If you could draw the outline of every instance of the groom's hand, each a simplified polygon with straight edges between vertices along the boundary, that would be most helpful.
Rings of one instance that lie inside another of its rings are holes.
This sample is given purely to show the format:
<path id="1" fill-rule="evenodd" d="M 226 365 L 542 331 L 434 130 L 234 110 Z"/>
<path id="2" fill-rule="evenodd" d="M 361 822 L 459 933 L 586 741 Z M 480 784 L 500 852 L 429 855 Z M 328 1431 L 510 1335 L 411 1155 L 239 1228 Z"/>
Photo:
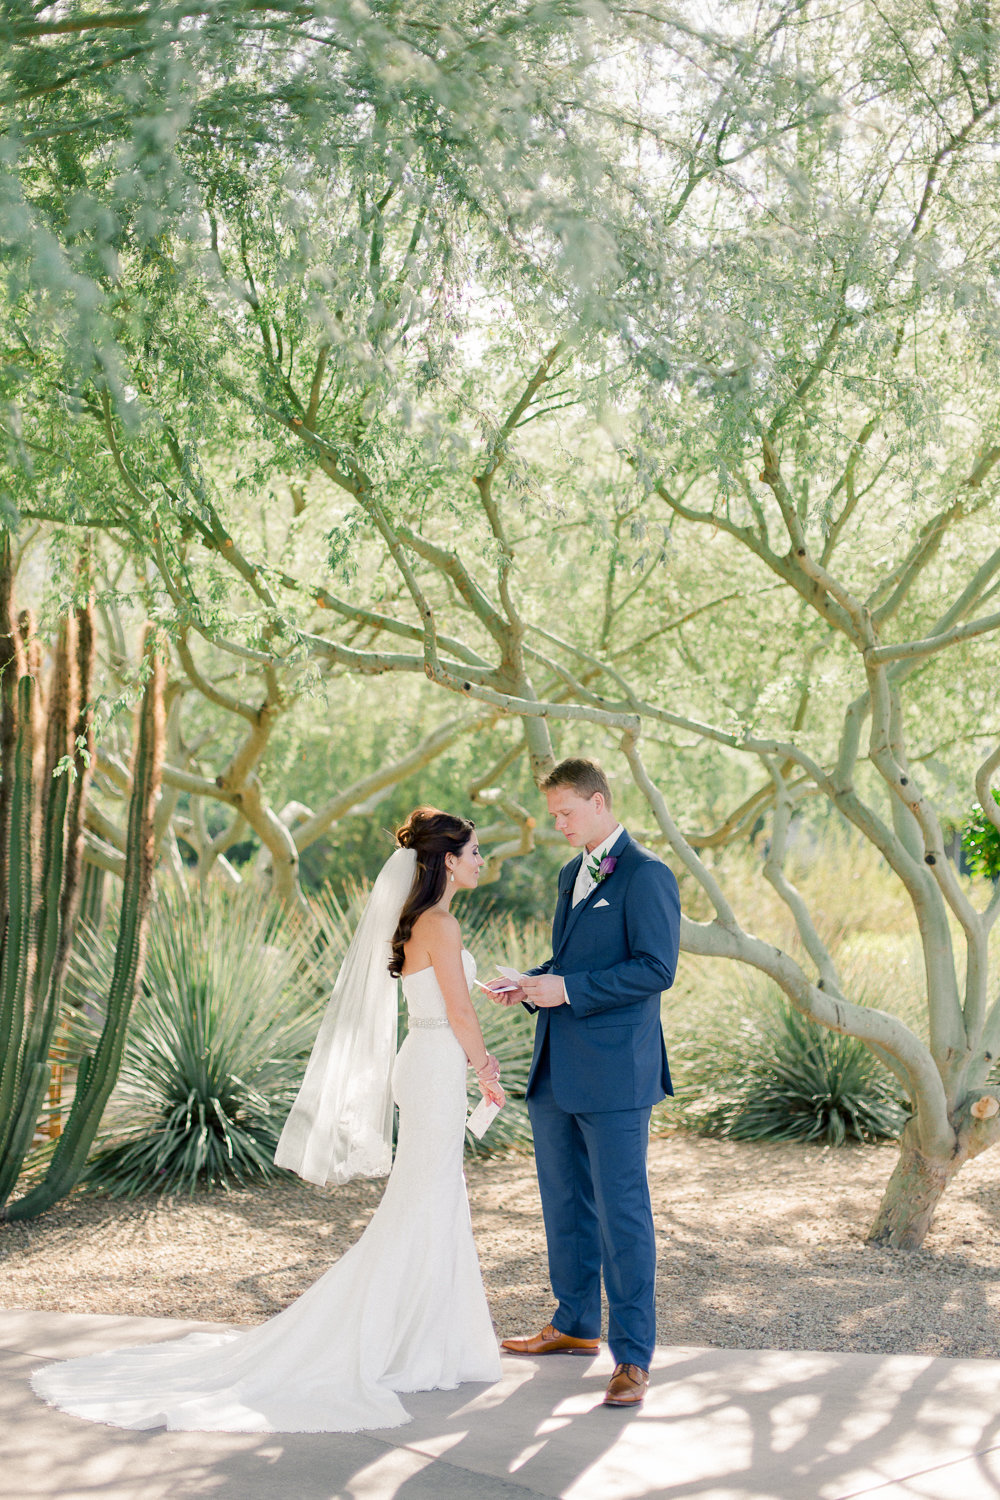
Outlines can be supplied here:
<path id="1" fill-rule="evenodd" d="M 483 987 L 489 994 L 494 1003 L 509 1007 L 519 1004 L 524 1001 L 526 997 L 524 992 L 520 987 L 511 988 L 510 981 L 502 977 L 485 983 Z M 500 989 L 494 988 L 501 985 Z"/>
<path id="2" fill-rule="evenodd" d="M 544 974 L 526 977 L 524 981 L 524 995 L 530 1003 L 540 1008 L 551 1008 L 567 1003 L 566 991 L 562 977 L 553 975 Z"/>

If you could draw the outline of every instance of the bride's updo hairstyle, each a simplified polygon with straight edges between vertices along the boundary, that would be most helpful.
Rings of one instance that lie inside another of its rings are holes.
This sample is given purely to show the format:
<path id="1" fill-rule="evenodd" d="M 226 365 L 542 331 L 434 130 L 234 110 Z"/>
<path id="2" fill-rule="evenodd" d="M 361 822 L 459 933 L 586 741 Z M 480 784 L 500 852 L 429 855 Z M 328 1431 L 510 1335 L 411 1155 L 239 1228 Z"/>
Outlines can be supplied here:
<path id="1" fill-rule="evenodd" d="M 411 936 L 414 924 L 421 914 L 436 904 L 444 893 L 447 880 L 446 854 L 460 855 L 474 833 L 475 823 L 431 807 L 423 806 L 415 809 L 395 833 L 399 847 L 414 849 L 417 861 L 414 882 L 401 912 L 398 925 L 391 943 L 392 955 L 389 967 L 390 975 L 400 976 L 404 963 L 404 946 Z"/>

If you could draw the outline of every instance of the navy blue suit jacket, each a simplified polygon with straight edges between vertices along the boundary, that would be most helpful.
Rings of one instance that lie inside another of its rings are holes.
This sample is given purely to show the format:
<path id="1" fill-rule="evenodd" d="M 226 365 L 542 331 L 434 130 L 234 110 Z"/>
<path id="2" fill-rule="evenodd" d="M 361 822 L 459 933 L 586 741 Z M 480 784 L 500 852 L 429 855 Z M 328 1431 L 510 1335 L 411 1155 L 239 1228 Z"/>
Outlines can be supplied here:
<path id="1" fill-rule="evenodd" d="M 582 855 L 569 862 L 560 873 L 551 959 L 531 972 L 563 976 L 570 1004 L 539 1010 L 533 1059 L 526 1091 L 529 1097 L 544 1047 L 548 1047 L 552 1086 L 557 1104 L 570 1113 L 602 1112 L 650 1106 L 673 1092 L 660 1020 L 660 994 L 674 982 L 679 942 L 680 910 L 676 878 L 664 863 L 624 832 L 611 850 L 617 861 L 614 871 L 597 885 L 586 899 L 573 908 L 572 894 Z"/>

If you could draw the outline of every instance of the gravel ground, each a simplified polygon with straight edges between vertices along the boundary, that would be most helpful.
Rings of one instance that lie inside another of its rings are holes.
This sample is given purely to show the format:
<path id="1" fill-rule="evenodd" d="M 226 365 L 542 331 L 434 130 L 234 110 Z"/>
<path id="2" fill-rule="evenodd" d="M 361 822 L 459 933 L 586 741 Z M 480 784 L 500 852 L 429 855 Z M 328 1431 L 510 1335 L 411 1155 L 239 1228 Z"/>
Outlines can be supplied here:
<path id="1" fill-rule="evenodd" d="M 723 1142 L 674 1133 L 651 1142 L 650 1173 L 659 1248 L 659 1341 L 724 1347 L 808 1349 L 996 1357 L 1000 1346 L 1000 1151 L 985 1155 L 964 1168 L 944 1200 L 923 1251 L 910 1254 L 867 1249 L 862 1241 L 896 1157 L 893 1148 L 860 1147 L 833 1149 Z M 0 1228 L 0 1307 L 177 1317 L 254 1324 L 284 1307 L 360 1235 L 382 1192 L 382 1182 L 359 1182 L 326 1191 L 285 1180 L 251 1189 L 168 1200 L 118 1201 L 75 1195 L 35 1222 Z M 536 1331 L 551 1315 L 540 1210 L 531 1158 L 509 1157 L 470 1163 L 467 1171 L 474 1226 L 493 1316 L 502 1335 Z"/>

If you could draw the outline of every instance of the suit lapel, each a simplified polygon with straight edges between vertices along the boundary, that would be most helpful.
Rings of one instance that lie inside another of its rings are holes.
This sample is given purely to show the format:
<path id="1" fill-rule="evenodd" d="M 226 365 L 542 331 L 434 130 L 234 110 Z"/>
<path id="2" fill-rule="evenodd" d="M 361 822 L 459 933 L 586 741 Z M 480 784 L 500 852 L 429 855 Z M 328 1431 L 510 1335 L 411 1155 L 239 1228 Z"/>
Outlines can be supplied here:
<path id="1" fill-rule="evenodd" d="M 573 890 L 582 859 L 582 855 L 563 868 L 570 874 L 561 876 L 560 885 L 553 925 L 553 952 L 556 952 L 562 943 L 568 917 L 572 911 L 571 903 Z"/>
<path id="2" fill-rule="evenodd" d="M 589 904 L 594 892 L 593 890 L 588 897 L 581 901 L 575 906 L 570 905 L 565 918 L 556 956 L 565 947 L 582 912 Z"/>
<path id="3" fill-rule="evenodd" d="M 573 863 L 573 877 L 566 891 L 560 893 L 560 905 L 565 901 L 564 914 L 560 933 L 555 946 L 554 958 L 558 958 L 559 952 L 567 943 L 582 912 L 589 907 L 605 882 L 601 881 L 596 883 L 586 898 L 575 906 L 571 905 L 573 888 L 583 857 L 581 853 L 580 860 Z M 628 847 L 631 841 L 626 829 L 608 852 L 619 858 Z M 613 879 L 613 873 L 604 879 Z"/>

